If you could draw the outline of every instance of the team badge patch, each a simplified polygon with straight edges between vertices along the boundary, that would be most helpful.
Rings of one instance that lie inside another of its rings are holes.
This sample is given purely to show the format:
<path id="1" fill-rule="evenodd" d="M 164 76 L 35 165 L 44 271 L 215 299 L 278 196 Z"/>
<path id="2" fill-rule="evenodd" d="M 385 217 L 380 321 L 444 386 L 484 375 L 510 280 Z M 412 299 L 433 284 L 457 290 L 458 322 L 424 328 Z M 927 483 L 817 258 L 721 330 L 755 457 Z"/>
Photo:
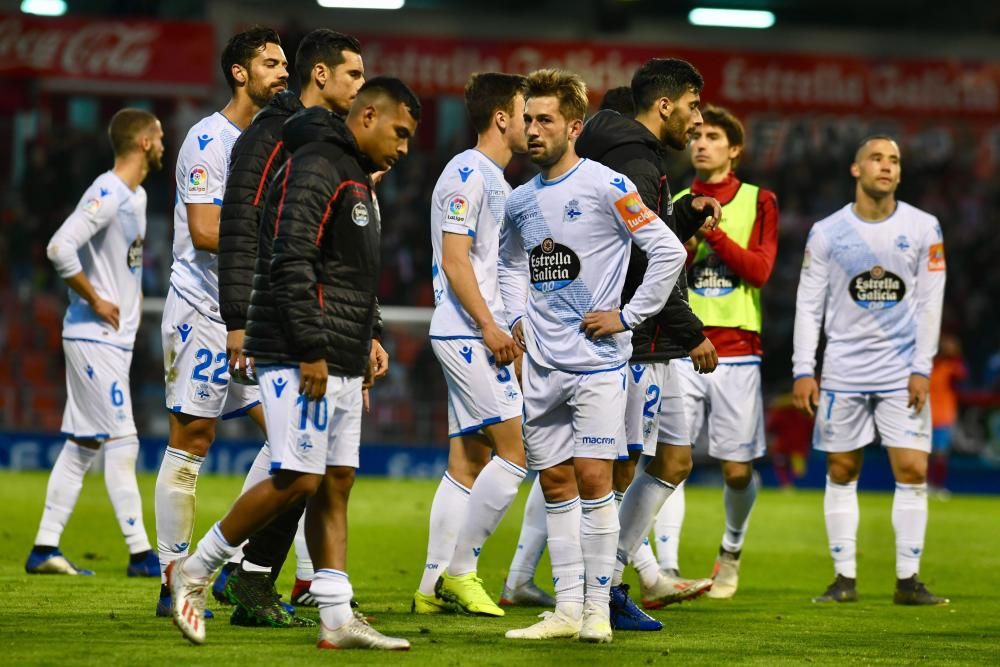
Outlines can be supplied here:
<path id="1" fill-rule="evenodd" d="M 632 232 L 637 231 L 656 218 L 656 214 L 644 205 L 639 195 L 635 192 L 631 192 L 616 201 L 615 206 L 627 227 Z"/>
<path id="2" fill-rule="evenodd" d="M 352 209 L 352 221 L 357 225 L 363 227 L 369 224 L 370 216 L 367 206 L 362 202 L 357 202 Z"/>
<path id="3" fill-rule="evenodd" d="M 447 222 L 452 222 L 462 224 L 466 223 L 469 207 L 468 200 L 462 196 L 455 196 L 449 201 L 445 218 Z"/>
<path id="4" fill-rule="evenodd" d="M 944 247 L 942 243 L 936 243 L 929 246 L 928 265 L 928 271 L 941 271 L 945 270 L 945 262 Z"/>
<path id="5" fill-rule="evenodd" d="M 207 193 L 208 181 L 208 173 L 206 168 L 202 165 L 196 165 L 190 169 L 188 177 L 188 194 L 203 194 Z"/>
<path id="6" fill-rule="evenodd" d="M 579 203 L 576 199 L 572 199 L 564 206 L 564 222 L 571 223 L 577 220 L 582 214 Z"/>

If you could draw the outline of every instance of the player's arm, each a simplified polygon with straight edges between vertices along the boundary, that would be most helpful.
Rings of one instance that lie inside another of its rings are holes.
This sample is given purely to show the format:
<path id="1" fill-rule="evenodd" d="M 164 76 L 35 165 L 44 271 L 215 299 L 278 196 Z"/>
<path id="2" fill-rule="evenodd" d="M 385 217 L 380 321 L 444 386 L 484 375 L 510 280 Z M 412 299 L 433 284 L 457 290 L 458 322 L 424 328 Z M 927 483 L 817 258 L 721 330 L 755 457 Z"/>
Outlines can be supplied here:
<path id="1" fill-rule="evenodd" d="M 512 338 L 496 325 L 493 315 L 479 289 L 478 282 L 469 255 L 475 237 L 466 234 L 462 235 L 452 232 L 443 232 L 442 267 L 451 289 L 465 310 L 481 330 L 484 342 L 493 354 L 498 366 L 504 366 L 512 362 L 517 354 L 517 346 Z"/>
<path id="2" fill-rule="evenodd" d="M 47 256 L 54 265 L 58 274 L 94 311 L 101 319 L 117 330 L 120 322 L 119 306 L 101 298 L 84 272 L 78 254 L 80 249 L 96 234 L 109 225 L 115 214 L 117 207 L 114 195 L 109 193 L 103 197 L 90 199 L 85 206 L 79 206 L 64 222 L 52 237 L 47 247 Z M 90 203 L 94 201 L 98 202 L 96 211 Z"/>
<path id="3" fill-rule="evenodd" d="M 646 256 L 647 264 L 642 281 L 629 302 L 623 306 L 619 312 L 592 312 L 584 315 L 580 328 L 592 339 L 617 333 L 634 327 L 662 310 L 684 266 L 686 252 L 676 235 L 671 232 L 663 221 L 644 205 L 637 213 L 629 198 L 634 196 L 634 189 L 623 197 L 615 196 L 621 191 L 609 192 L 607 197 L 610 213 L 620 228 Z"/>
<path id="4" fill-rule="evenodd" d="M 778 207 L 775 195 L 769 191 L 761 190 L 759 194 L 756 219 L 747 247 L 743 248 L 726 235 L 724 223 L 715 230 L 705 230 L 704 239 L 712 247 L 719 259 L 744 281 L 757 288 L 763 287 L 769 279 L 775 263 L 778 241 Z"/>
<path id="5" fill-rule="evenodd" d="M 815 377 L 816 355 L 824 314 L 828 285 L 829 270 L 824 238 L 814 226 L 807 241 L 797 292 L 793 338 L 793 403 L 799 409 L 813 417 L 819 400 L 819 389 Z"/>
<path id="6" fill-rule="evenodd" d="M 300 393 L 315 401 L 324 397 L 328 372 L 325 358 L 327 334 L 317 275 L 320 261 L 321 222 L 325 209 L 341 179 L 340 174 L 331 179 L 327 163 L 317 156 L 310 155 L 288 161 L 286 176 L 283 180 L 270 267 L 270 286 L 290 350 L 300 365 Z"/>
<path id="7" fill-rule="evenodd" d="M 919 412 L 923 408 L 929 393 L 929 379 L 934 357 L 937 351 L 940 331 L 946 275 L 945 267 L 944 248 L 939 226 L 935 219 L 935 224 L 926 231 L 921 243 L 915 294 L 916 300 L 916 347 L 911 365 L 911 373 L 908 385 L 909 393 L 909 405 Z"/>
<path id="8" fill-rule="evenodd" d="M 186 143 L 182 148 L 180 160 L 184 162 L 187 175 L 186 187 L 183 192 L 178 193 L 185 205 L 190 236 L 195 250 L 218 253 L 220 215 L 226 184 L 228 159 L 221 140 L 215 140 L 208 143 L 195 154 L 192 144 Z"/>
<path id="9" fill-rule="evenodd" d="M 525 349 L 522 319 L 526 312 L 528 294 L 529 272 L 528 255 L 524 248 L 520 232 L 512 220 L 508 209 L 505 214 L 505 219 L 501 229 L 498 265 L 498 282 L 505 310 L 507 322 L 511 329 L 512 336 L 521 348 Z"/>
<path id="10" fill-rule="evenodd" d="M 218 253 L 219 240 L 220 206 L 216 204 L 195 204 L 187 203 L 186 206 L 188 224 L 193 247 L 197 250 L 213 253 Z"/>

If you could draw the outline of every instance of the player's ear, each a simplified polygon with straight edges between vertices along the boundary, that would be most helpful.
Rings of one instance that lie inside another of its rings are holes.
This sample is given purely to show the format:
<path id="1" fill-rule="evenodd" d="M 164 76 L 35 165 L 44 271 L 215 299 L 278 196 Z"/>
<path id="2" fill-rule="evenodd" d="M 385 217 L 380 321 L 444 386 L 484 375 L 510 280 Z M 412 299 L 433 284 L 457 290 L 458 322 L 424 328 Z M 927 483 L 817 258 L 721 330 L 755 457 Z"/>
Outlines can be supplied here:
<path id="1" fill-rule="evenodd" d="M 861 176 L 861 171 L 859 165 L 855 162 L 850 165 L 850 172 L 852 176 L 856 179 Z"/>
<path id="2" fill-rule="evenodd" d="M 507 114 L 501 109 L 496 109 L 494 116 L 494 122 L 495 124 L 501 132 L 505 132 L 507 128 L 507 121 L 508 123 Z"/>
<path id="3" fill-rule="evenodd" d="M 743 150 L 743 146 L 729 146 L 729 159 L 734 162 L 739 159 L 742 154 Z"/>
<path id="4" fill-rule="evenodd" d="M 667 97 L 662 97 L 657 102 L 659 111 L 662 118 L 668 118 L 672 114 L 674 107 L 673 102 Z"/>
<path id="5" fill-rule="evenodd" d="M 582 131 L 583 124 L 583 120 L 579 119 L 575 119 L 569 123 L 568 130 L 569 128 L 569 138 L 573 140 L 577 139 Z"/>
<path id="6" fill-rule="evenodd" d="M 247 84 L 247 73 L 245 69 L 241 65 L 237 64 L 233 64 L 231 67 L 231 71 L 233 78 L 237 84 Z"/>
<path id="7" fill-rule="evenodd" d="M 316 84 L 318 88 L 322 89 L 325 85 L 329 76 L 329 70 L 325 64 L 321 62 L 317 62 L 312 71 L 312 79 Z"/>

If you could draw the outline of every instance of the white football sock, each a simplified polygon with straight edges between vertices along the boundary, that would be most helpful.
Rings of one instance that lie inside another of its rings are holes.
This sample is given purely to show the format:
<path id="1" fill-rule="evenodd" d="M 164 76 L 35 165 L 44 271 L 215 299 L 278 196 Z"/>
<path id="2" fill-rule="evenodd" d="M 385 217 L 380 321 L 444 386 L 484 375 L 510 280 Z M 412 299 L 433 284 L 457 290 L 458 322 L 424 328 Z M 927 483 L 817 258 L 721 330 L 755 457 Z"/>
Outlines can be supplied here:
<path id="1" fill-rule="evenodd" d="M 447 570 L 450 575 L 459 576 L 476 571 L 478 560 L 483 544 L 493 533 L 506 513 L 517 494 L 517 489 L 527 473 L 525 469 L 498 456 L 494 456 L 477 477 L 469 495 L 465 522 L 459 533 L 453 554 Z"/>
<path id="2" fill-rule="evenodd" d="M 527 498 L 517 547 L 511 563 L 506 583 L 507 587 L 513 590 L 534 580 L 535 571 L 544 550 L 547 537 L 545 502 L 539 478 L 536 474 Z"/>
<path id="3" fill-rule="evenodd" d="M 434 595 L 434 584 L 448 565 L 454 552 L 459 532 L 465 521 L 470 490 L 456 481 L 447 471 L 442 478 L 431 505 L 427 558 L 418 590 L 425 595 Z"/>
<path id="4" fill-rule="evenodd" d="M 857 480 L 846 484 L 836 484 L 827 476 L 824 500 L 824 512 L 830 552 L 833 559 L 836 574 L 852 579 L 856 578 L 856 553 L 857 531 L 860 517 L 857 493 Z"/>
<path id="5" fill-rule="evenodd" d="M 135 435 L 107 441 L 104 445 L 104 470 L 106 487 L 119 524 L 130 553 L 135 554 L 147 551 L 151 548 L 145 531 L 141 498 L 137 482 L 135 468 L 139 450 L 139 441 Z"/>
<path id="6" fill-rule="evenodd" d="M 241 491 L 239 495 L 243 495 L 247 490 L 270 477 L 271 455 L 269 444 L 266 440 L 258 452 L 247 473 Z M 238 548 L 229 562 L 234 563 L 240 563 L 243 559 L 243 551 L 246 541 L 244 541 Z"/>
<path id="7" fill-rule="evenodd" d="M 924 548 L 925 535 L 928 516 L 927 484 L 908 484 L 896 483 L 892 509 L 892 522 L 896 539 L 896 573 L 898 579 L 906 579 L 918 574 L 921 556 Z"/>
<path id="8" fill-rule="evenodd" d="M 354 615 L 350 605 L 353 594 L 353 590 L 347 574 L 341 571 L 332 569 L 318 569 L 309 590 L 318 603 L 321 622 L 327 629 L 334 630 L 351 621 Z"/>
<path id="9" fill-rule="evenodd" d="M 198 544 L 194 554 L 183 563 L 183 569 L 185 574 L 191 577 L 202 579 L 210 578 L 231 556 L 237 547 L 230 544 L 222 534 L 219 523 L 215 523 Z"/>
<path id="10" fill-rule="evenodd" d="M 726 519 L 726 528 L 722 540 L 722 547 L 727 551 L 735 553 L 742 550 L 749 519 L 756 500 L 759 483 L 759 475 L 754 470 L 750 483 L 746 488 L 739 490 L 724 485 L 724 503 Z"/>
<path id="11" fill-rule="evenodd" d="M 581 499 L 582 517 L 580 539 L 582 553 L 585 565 L 586 587 L 585 602 L 597 604 L 603 610 L 608 610 L 610 590 L 616 566 L 616 549 L 619 542 L 620 525 L 613 492 L 599 499 Z"/>
<path id="12" fill-rule="evenodd" d="M 632 558 L 632 564 L 638 575 L 642 586 L 649 588 L 656 584 L 659 576 L 659 565 L 656 558 L 649 541 L 648 536 L 644 536 L 638 548 Z"/>
<path id="13" fill-rule="evenodd" d="M 193 534 L 196 503 L 196 492 L 197 480 L 204 458 L 183 451 L 179 449 L 168 447 L 163 457 L 156 482 L 154 499 L 157 545 L 164 581 L 167 564 L 180 557 L 187 554 Z"/>
<path id="14" fill-rule="evenodd" d="M 654 533 L 656 544 L 656 552 L 661 570 L 679 570 L 679 542 L 686 509 L 685 490 L 685 485 L 682 481 L 663 505 L 657 515 L 654 524 Z"/>
<path id="15" fill-rule="evenodd" d="M 300 519 L 294 539 L 296 561 L 296 578 L 305 581 L 312 581 L 314 577 L 314 569 L 312 561 L 308 551 L 305 535 L 305 513 Z"/>
<path id="16" fill-rule="evenodd" d="M 62 533 L 73 511 L 82 488 L 84 476 L 96 457 L 98 450 L 80 446 L 67 439 L 54 464 L 49 477 L 43 513 L 35 540 L 34 545 L 58 547 Z"/>
<path id="17" fill-rule="evenodd" d="M 621 525 L 620 537 L 616 546 L 616 559 L 613 585 L 619 585 L 626 565 L 637 551 L 648 533 L 652 522 L 657 513 L 676 488 L 675 486 L 657 478 L 644 471 L 636 475 L 625 494 L 619 510 Z M 652 574 L 652 583 L 655 583 L 656 574 Z"/>
<path id="18" fill-rule="evenodd" d="M 553 583 L 556 600 L 556 609 L 569 618 L 578 619 L 582 616 L 584 597 L 585 567 L 581 541 L 582 515 L 580 498 L 576 497 L 567 501 L 546 503 L 547 530 L 548 534 L 547 542 L 552 565 Z"/>

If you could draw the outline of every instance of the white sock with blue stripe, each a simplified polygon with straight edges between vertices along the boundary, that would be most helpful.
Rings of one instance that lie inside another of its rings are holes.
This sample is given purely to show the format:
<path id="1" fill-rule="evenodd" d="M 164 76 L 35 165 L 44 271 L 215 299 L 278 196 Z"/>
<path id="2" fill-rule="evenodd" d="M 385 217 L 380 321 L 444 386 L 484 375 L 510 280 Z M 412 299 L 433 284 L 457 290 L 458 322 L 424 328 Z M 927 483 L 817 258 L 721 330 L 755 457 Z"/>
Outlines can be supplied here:
<path id="1" fill-rule="evenodd" d="M 310 586 L 310 593 L 316 598 L 319 608 L 321 622 L 328 630 L 336 630 L 352 620 L 353 614 L 350 604 L 353 594 L 353 590 L 347 574 L 338 570 L 326 568 L 316 570 L 314 578 Z"/>
<path id="2" fill-rule="evenodd" d="M 586 602 L 596 604 L 601 609 L 608 612 L 610 589 L 616 566 L 616 548 L 619 542 L 620 527 L 617 508 L 614 499 L 614 494 L 609 492 L 606 496 L 595 499 L 582 499 L 581 549 L 585 565 L 586 585 Z"/>
<path id="3" fill-rule="evenodd" d="M 476 479 L 469 496 L 465 522 L 459 534 L 453 556 L 448 567 L 448 573 L 453 576 L 459 576 L 476 571 L 479 555 L 485 542 L 493 533 L 516 496 L 519 485 L 527 473 L 526 469 L 495 455 L 484 468 Z"/>
<path id="4" fill-rule="evenodd" d="M 194 554 L 184 562 L 184 573 L 191 577 L 202 579 L 210 577 L 227 561 L 238 547 L 230 544 L 222 534 L 219 523 L 215 523 L 198 544 Z"/>
<path id="5" fill-rule="evenodd" d="M 159 470 L 154 493 L 155 521 L 159 557 L 161 565 L 161 573 L 165 573 L 167 565 L 174 560 L 187 554 L 193 534 L 195 513 L 197 480 L 204 458 L 186 452 L 177 448 L 167 447 Z M 162 579 L 165 583 L 165 574 L 161 574 Z"/>
<path id="6" fill-rule="evenodd" d="M 455 480 L 447 471 L 439 484 L 432 502 L 430 514 L 430 526 L 428 540 L 427 557 L 418 591 L 425 595 L 433 596 L 435 583 L 448 565 L 454 553 L 459 533 L 465 521 L 470 490 Z"/>
<path id="7" fill-rule="evenodd" d="M 830 552 L 833 559 L 836 574 L 852 579 L 856 579 L 856 551 L 857 533 L 860 516 L 858 502 L 856 481 L 845 484 L 836 484 L 827 476 L 824 500 L 824 512 Z"/>
<path id="8" fill-rule="evenodd" d="M 585 580 L 585 565 L 581 541 L 582 516 L 581 503 L 579 496 L 566 501 L 554 502 L 546 502 L 546 512 L 548 536 L 548 545 L 552 567 L 553 583 L 556 600 L 556 610 L 572 620 L 581 618 L 583 609 Z"/>
<path id="9" fill-rule="evenodd" d="M 619 585 L 622 580 L 624 568 L 647 536 L 657 513 L 676 488 L 671 484 L 642 471 L 633 480 L 626 491 L 619 510 L 621 525 L 621 533 L 616 546 L 616 558 L 613 585 Z"/>
<path id="10" fill-rule="evenodd" d="M 909 484 L 897 483 L 892 506 L 892 522 L 896 539 L 896 571 L 898 579 L 906 579 L 918 574 L 924 546 L 928 512 L 927 484 Z"/>
<path id="11" fill-rule="evenodd" d="M 96 457 L 98 450 L 80 446 L 67 439 L 57 458 L 49 477 L 43 514 L 35 540 L 34 545 L 58 547 L 62 533 L 74 509 L 82 488 L 84 477 Z"/>

